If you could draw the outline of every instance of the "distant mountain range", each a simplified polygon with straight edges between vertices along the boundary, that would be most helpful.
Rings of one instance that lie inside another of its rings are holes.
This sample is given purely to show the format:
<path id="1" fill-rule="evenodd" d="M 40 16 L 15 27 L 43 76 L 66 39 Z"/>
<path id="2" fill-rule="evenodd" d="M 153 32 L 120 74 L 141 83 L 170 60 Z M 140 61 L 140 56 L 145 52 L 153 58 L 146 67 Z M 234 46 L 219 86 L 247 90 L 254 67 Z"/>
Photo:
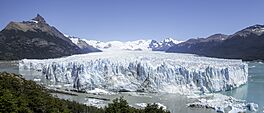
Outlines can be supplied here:
<path id="1" fill-rule="evenodd" d="M 167 38 L 164 40 L 159 42 L 155 40 L 143 40 L 129 41 L 125 42 L 117 41 L 111 41 L 105 42 L 93 40 L 82 39 L 75 37 L 69 37 L 76 45 L 76 41 L 81 40 L 85 42 L 89 45 L 94 46 L 92 47 L 104 50 L 123 50 L 140 51 L 152 51 L 150 50 L 157 51 L 164 51 L 173 46 L 181 42 L 182 41 L 178 41 L 171 38 Z"/>
<path id="2" fill-rule="evenodd" d="M 54 27 L 49 25 L 42 16 L 38 15 L 30 21 L 16 22 L 10 22 L 0 33 L 0 60 L 15 60 L 27 58 L 32 59 L 39 59 L 54 58 L 73 55 L 74 54 L 82 54 L 92 52 L 99 52 L 102 50 L 120 50 L 143 51 L 161 51 L 183 53 L 188 53 L 211 57 L 226 58 L 249 60 L 264 60 L 264 25 L 256 25 L 248 27 L 231 35 L 217 34 L 204 38 L 190 39 L 184 42 L 175 40 L 171 38 L 168 38 L 159 42 L 155 40 L 140 40 L 123 42 L 119 41 L 112 41 L 104 42 L 100 41 L 83 39 L 75 37 L 65 35 L 58 30 Z"/>
<path id="3" fill-rule="evenodd" d="M 53 58 L 72 55 L 75 54 L 80 54 L 90 52 L 94 52 L 91 48 L 90 50 L 86 48 L 84 50 L 73 43 L 72 42 L 69 38 L 65 37 L 61 32 L 54 27 L 47 24 L 43 17 L 40 16 L 40 15 L 36 15 L 38 16 L 29 21 L 17 22 L 10 22 L 0 33 L 0 60 L 16 60 L 20 59 L 29 58 L 38 59 Z"/>
<path id="4" fill-rule="evenodd" d="M 176 45 L 175 45 L 167 50 L 165 51 L 167 52 L 188 53 L 211 57 L 226 58 L 234 59 L 253 60 L 264 60 L 264 25 L 255 25 L 246 28 L 231 35 L 217 34 L 211 36 L 207 38 L 205 38 L 191 39 Z"/>

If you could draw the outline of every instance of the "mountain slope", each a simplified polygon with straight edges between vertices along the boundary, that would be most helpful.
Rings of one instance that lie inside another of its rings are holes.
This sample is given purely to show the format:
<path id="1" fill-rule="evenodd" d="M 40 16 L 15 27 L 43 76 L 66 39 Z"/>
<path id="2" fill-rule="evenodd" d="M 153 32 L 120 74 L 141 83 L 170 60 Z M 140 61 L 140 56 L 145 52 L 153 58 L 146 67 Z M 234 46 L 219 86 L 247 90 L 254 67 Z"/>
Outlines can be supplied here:
<path id="1" fill-rule="evenodd" d="M 202 55 L 205 53 L 206 53 L 210 50 L 207 49 L 210 49 L 216 45 L 220 44 L 221 42 L 225 40 L 228 36 L 223 34 L 217 34 L 213 35 L 208 37 L 209 38 L 204 38 L 190 39 L 184 42 L 180 43 L 176 45 L 175 45 L 167 50 L 167 52 L 175 52 L 186 53 L 190 53 Z"/>
<path id="2" fill-rule="evenodd" d="M 174 46 L 168 49 L 167 52 L 191 53 L 205 56 L 223 58 L 227 58 L 249 60 L 264 60 L 264 25 L 254 25 L 237 32 L 234 34 L 229 36 L 223 35 L 219 35 L 214 38 L 210 37 L 209 37 L 205 39 L 192 39 Z"/>
<path id="3" fill-rule="evenodd" d="M 38 16 L 34 18 L 30 21 L 16 22 L 10 22 L 0 33 L 0 60 L 14 60 L 26 58 L 42 59 L 47 58 L 53 58 L 72 55 L 73 54 L 75 54 L 86 53 L 83 51 L 77 46 L 73 43 L 54 27 L 47 24 L 43 17 L 40 16 L 40 15 L 36 15 Z"/>
<path id="4" fill-rule="evenodd" d="M 81 51 L 88 52 L 100 52 L 102 51 L 98 49 L 93 47 L 94 46 L 92 46 L 88 44 L 84 41 L 81 39 L 77 37 L 68 37 L 72 42 L 80 48 L 83 50 Z"/>

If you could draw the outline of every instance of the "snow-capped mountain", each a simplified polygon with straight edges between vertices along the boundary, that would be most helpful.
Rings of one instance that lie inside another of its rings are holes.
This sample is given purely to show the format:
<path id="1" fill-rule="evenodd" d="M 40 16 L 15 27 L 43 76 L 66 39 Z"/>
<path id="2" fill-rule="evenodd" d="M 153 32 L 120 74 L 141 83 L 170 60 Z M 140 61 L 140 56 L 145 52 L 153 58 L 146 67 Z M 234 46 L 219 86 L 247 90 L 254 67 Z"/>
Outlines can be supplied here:
<path id="1" fill-rule="evenodd" d="M 233 35 L 232 36 L 238 35 L 243 37 L 247 37 L 248 35 L 253 34 L 259 36 L 263 35 L 264 33 L 264 25 L 257 25 L 259 24 L 251 26 L 250 26 L 242 30 L 237 32 Z"/>
<path id="2" fill-rule="evenodd" d="M 182 42 L 184 41 L 181 41 L 175 40 L 171 38 L 167 38 L 157 44 L 157 46 L 152 48 L 153 51 L 165 51 L 171 47 Z"/>
<path id="3" fill-rule="evenodd" d="M 103 41 L 90 40 L 82 39 L 83 40 L 88 44 L 94 47 L 99 49 L 110 50 L 125 50 L 142 51 L 152 51 L 150 50 L 157 51 L 164 51 L 176 44 L 180 43 L 182 41 L 178 41 L 171 38 L 168 38 L 164 40 L 159 42 L 155 40 L 143 40 L 129 41 L 125 42 L 117 41 L 101 42 Z"/>
<path id="4" fill-rule="evenodd" d="M 151 41 L 152 40 L 143 40 L 129 41 L 125 42 L 117 41 L 113 41 L 105 42 L 93 40 L 90 40 L 82 39 L 90 45 L 96 48 L 103 49 L 120 50 L 151 50 L 151 47 L 150 49 L 149 45 Z"/>
<path id="5" fill-rule="evenodd" d="M 80 48 L 83 50 L 81 51 L 88 52 L 100 52 L 102 51 L 98 49 L 93 47 L 94 46 L 92 46 L 88 44 L 84 41 L 77 37 L 75 37 L 64 35 L 66 36 L 75 44 Z"/>

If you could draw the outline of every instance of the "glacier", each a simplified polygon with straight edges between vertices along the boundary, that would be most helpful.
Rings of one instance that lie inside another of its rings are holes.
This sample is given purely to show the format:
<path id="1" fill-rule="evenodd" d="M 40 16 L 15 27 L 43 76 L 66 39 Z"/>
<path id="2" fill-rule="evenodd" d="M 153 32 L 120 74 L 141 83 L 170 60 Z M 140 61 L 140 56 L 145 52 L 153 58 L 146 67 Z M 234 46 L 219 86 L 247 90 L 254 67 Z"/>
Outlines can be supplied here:
<path id="1" fill-rule="evenodd" d="M 92 46 L 101 50 L 123 50 L 140 51 L 164 51 L 176 44 L 183 42 L 184 41 L 181 41 L 175 40 L 171 38 L 167 38 L 161 41 L 152 40 L 150 39 L 146 40 L 142 39 L 138 40 L 130 41 L 123 42 L 119 41 L 112 41 L 104 42 L 95 40 L 79 39 L 82 40 L 88 44 Z M 75 41 L 76 42 L 74 39 L 70 38 L 74 44 Z"/>
<path id="2" fill-rule="evenodd" d="M 106 52 L 83 54 L 60 58 L 39 60 L 33 59 L 24 59 L 19 61 L 19 70 L 22 74 L 26 70 L 33 70 L 37 71 L 54 85 L 61 84 L 67 84 L 68 87 L 87 92 L 96 88 L 111 91 L 131 91 L 154 92 L 179 93 L 183 94 L 194 93 L 209 93 L 230 90 L 246 83 L 248 76 L 248 65 L 240 60 L 223 59 L 203 57 L 190 54 L 170 53 L 147 51 L 104 51 Z"/>

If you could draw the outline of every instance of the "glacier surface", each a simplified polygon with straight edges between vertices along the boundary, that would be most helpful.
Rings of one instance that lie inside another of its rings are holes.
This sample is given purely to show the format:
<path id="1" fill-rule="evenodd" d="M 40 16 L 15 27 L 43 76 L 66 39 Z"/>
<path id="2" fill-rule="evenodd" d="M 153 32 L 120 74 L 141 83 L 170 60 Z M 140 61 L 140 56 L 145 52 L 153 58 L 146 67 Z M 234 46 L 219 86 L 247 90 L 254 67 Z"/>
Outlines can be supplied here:
<path id="1" fill-rule="evenodd" d="M 176 44 L 183 42 L 184 41 L 181 41 L 175 40 L 171 38 L 167 38 L 159 42 L 155 40 L 142 40 L 144 39 L 139 40 L 123 42 L 119 41 L 111 41 L 105 42 L 93 40 L 80 39 L 86 42 L 88 44 L 92 46 L 101 50 L 124 50 L 141 51 L 152 51 L 150 50 L 157 51 L 164 51 Z M 73 40 L 71 41 L 75 42 L 77 41 Z"/>
<path id="2" fill-rule="evenodd" d="M 246 83 L 248 76 L 248 65 L 240 60 L 232 60 L 203 57 L 190 54 L 169 53 L 148 51 L 110 51 L 112 52 L 89 53 L 90 54 L 75 55 L 62 58 L 38 60 L 26 59 L 19 61 L 19 70 L 22 72 L 26 70 L 35 70 L 41 72 L 44 77 L 55 85 L 60 84 L 68 84 L 69 88 L 73 88 L 78 90 L 87 91 L 93 90 L 97 88 L 112 91 L 132 91 L 155 92 L 180 93 L 184 94 L 189 93 L 209 93 L 232 89 Z"/>

